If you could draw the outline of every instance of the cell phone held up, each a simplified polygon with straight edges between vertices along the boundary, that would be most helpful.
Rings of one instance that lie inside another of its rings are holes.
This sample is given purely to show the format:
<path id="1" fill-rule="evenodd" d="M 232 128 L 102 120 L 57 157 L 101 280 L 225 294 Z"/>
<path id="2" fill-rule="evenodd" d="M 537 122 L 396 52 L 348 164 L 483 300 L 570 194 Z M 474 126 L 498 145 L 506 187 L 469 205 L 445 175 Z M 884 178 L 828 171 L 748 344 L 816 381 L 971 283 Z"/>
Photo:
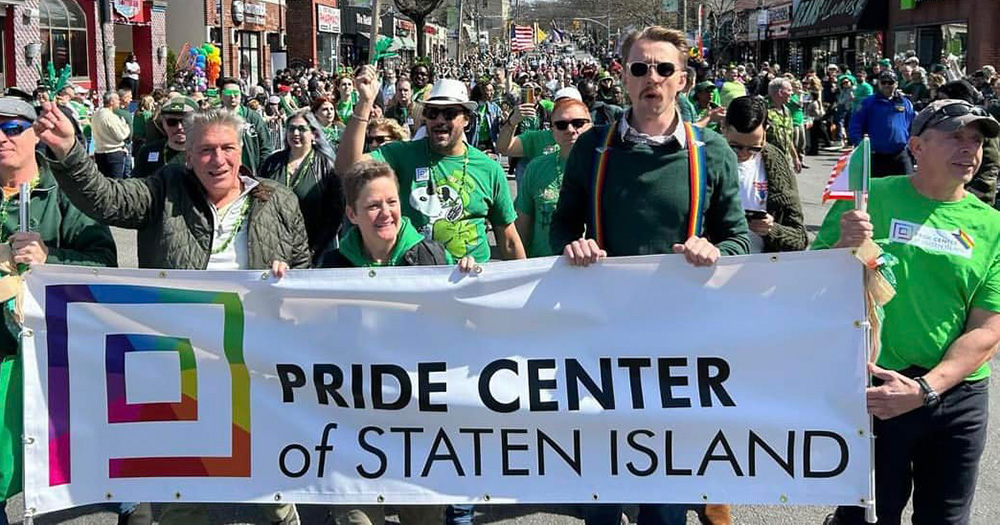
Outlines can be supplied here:
<path id="1" fill-rule="evenodd" d="M 745 210 L 745 214 L 747 221 L 756 220 L 762 220 L 766 218 L 767 214 L 765 211 L 759 210 Z"/>

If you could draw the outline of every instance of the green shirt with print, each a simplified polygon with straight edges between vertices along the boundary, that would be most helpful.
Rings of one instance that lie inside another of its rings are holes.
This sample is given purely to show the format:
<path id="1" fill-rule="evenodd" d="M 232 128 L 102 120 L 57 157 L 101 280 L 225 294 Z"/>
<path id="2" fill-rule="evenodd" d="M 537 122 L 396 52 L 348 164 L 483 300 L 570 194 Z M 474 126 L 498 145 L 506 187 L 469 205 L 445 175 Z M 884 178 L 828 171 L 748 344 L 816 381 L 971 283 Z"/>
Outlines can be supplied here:
<path id="1" fill-rule="evenodd" d="M 914 365 L 930 370 L 939 363 L 955 340 L 965 332 L 966 321 L 972 307 L 1000 313 L 1000 214 L 968 192 L 959 202 L 942 202 L 929 199 L 915 190 L 909 177 L 897 176 L 871 180 L 868 209 L 874 227 L 873 240 L 886 252 L 896 257 L 899 262 L 892 269 L 896 278 L 896 295 L 885 307 L 885 318 L 881 336 L 882 348 L 876 364 L 884 368 L 898 371 Z M 827 214 L 812 249 L 832 248 L 840 237 L 840 215 L 854 207 L 851 201 L 839 201 Z M 977 380 L 990 376 L 989 364 L 983 364 L 966 379 Z"/>
<path id="2" fill-rule="evenodd" d="M 527 167 L 517 193 L 515 208 L 519 213 L 532 217 L 532 229 L 530 243 L 526 244 L 527 257 L 541 257 L 559 254 L 550 247 L 549 232 L 553 214 L 557 206 L 566 160 L 560 159 L 558 151 L 534 159 Z"/>
<path id="3" fill-rule="evenodd" d="M 525 132 L 518 136 L 521 142 L 523 154 L 521 158 L 526 162 L 559 149 L 553 135 L 552 130 L 533 130 Z"/>
<path id="4" fill-rule="evenodd" d="M 386 162 L 391 165 L 399 180 L 403 213 L 424 236 L 442 243 L 456 260 L 469 254 L 479 262 L 489 261 L 491 254 L 486 229 L 487 220 L 498 227 L 509 225 L 515 221 L 516 215 L 504 172 L 501 166 L 478 149 L 467 145 L 467 155 L 443 157 L 431 152 L 426 138 L 420 140 L 387 144 L 371 153 L 373 159 Z"/>

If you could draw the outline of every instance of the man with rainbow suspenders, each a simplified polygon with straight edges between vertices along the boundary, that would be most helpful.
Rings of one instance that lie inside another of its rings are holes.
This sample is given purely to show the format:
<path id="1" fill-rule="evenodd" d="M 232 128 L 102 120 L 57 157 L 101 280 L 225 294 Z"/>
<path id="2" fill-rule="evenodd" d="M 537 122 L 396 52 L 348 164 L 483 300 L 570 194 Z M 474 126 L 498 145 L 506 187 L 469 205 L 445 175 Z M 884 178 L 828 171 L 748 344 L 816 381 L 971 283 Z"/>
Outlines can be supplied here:
<path id="1" fill-rule="evenodd" d="M 633 106 L 617 123 L 592 129 L 580 136 L 568 157 L 558 203 L 550 228 L 550 243 L 554 251 L 563 253 L 572 265 L 585 266 L 603 257 L 672 253 L 683 254 L 690 265 L 711 267 L 721 255 L 749 254 L 748 228 L 740 198 L 735 154 L 719 134 L 682 122 L 676 103 L 676 94 L 685 83 L 685 38 L 682 32 L 653 25 L 630 35 L 623 43 L 622 55 L 628 61 L 622 79 Z M 714 505 L 701 506 L 652 504 L 640 506 L 639 524 L 686 524 L 686 512 L 690 507 L 706 515 L 707 523 L 731 524 L 728 506 Z M 622 505 L 598 504 L 583 507 L 584 520 L 589 524 L 619 524 Z"/>

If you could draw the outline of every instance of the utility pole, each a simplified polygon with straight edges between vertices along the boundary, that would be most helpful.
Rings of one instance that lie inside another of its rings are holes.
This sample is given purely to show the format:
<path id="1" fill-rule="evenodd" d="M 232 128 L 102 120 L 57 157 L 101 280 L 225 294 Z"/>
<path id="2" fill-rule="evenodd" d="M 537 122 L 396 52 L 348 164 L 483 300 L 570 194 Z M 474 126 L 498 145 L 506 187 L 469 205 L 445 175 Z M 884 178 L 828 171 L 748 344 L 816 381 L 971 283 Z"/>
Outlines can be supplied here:
<path id="1" fill-rule="evenodd" d="M 462 57 L 462 46 L 463 12 L 463 0 L 457 0 L 458 20 L 456 50 L 456 61 L 461 63 Z"/>
<path id="2" fill-rule="evenodd" d="M 376 44 L 379 37 L 380 14 L 381 8 L 381 0 L 372 0 L 372 8 L 370 30 L 371 28 L 369 47 L 369 62 L 376 56 Z"/>

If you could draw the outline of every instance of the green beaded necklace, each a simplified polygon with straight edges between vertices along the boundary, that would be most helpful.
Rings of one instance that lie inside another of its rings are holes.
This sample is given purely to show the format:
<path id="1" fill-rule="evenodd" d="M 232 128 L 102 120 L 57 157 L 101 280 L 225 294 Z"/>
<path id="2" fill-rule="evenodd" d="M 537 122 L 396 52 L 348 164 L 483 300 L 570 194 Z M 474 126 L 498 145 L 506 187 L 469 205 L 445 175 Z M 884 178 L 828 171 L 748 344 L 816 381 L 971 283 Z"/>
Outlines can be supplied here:
<path id="1" fill-rule="evenodd" d="M 233 229 L 227 239 L 218 248 L 211 251 L 211 255 L 216 255 L 225 251 L 232 242 L 242 227 L 248 213 L 251 197 L 247 194 L 240 209 L 237 221 Z M 228 208 L 223 216 L 228 215 L 229 210 Z M 222 223 L 222 218 L 220 217 L 219 222 Z"/>

